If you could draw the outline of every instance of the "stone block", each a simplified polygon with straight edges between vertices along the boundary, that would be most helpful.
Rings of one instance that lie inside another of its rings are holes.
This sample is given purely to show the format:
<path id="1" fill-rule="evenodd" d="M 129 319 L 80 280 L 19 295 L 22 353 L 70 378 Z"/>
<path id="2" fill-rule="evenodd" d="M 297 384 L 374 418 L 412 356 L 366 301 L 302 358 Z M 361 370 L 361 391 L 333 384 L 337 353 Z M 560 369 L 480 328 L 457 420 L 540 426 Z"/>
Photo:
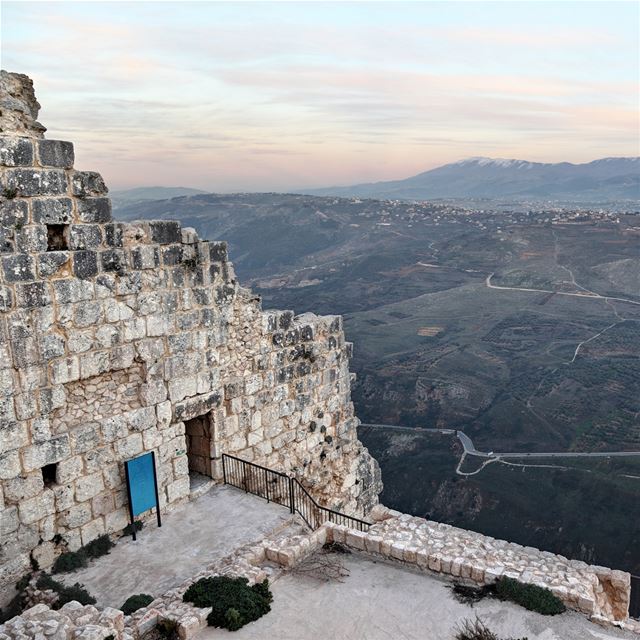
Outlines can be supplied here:
<path id="1" fill-rule="evenodd" d="M 32 202 L 32 222 L 39 224 L 69 224 L 73 218 L 73 204 L 70 198 L 64 197 L 61 198 L 34 199 Z"/>
<path id="2" fill-rule="evenodd" d="M 190 482 L 188 477 L 182 477 L 167 485 L 166 489 L 167 499 L 169 503 L 173 502 L 189 495 L 190 491 Z"/>
<path id="3" fill-rule="evenodd" d="M 81 535 L 82 545 L 84 546 L 101 535 L 105 533 L 105 525 L 103 517 L 98 517 L 81 526 Z"/>
<path id="4" fill-rule="evenodd" d="M 0 421 L 0 455 L 9 451 L 23 447 L 28 443 L 28 432 L 26 424 L 22 422 L 7 421 L 6 418 Z M 13 404 L 12 398 L 2 400 L 1 402 Z M 9 412 L 5 410 L 5 414 Z"/>
<path id="5" fill-rule="evenodd" d="M 106 194 L 108 190 L 100 174 L 96 172 L 88 171 L 77 171 L 72 174 L 71 181 L 71 186 L 73 195 L 81 197 L 98 196 Z"/>
<path id="6" fill-rule="evenodd" d="M 75 454 L 82 454 L 96 449 L 100 444 L 100 425 L 96 422 L 90 422 L 74 428 L 70 431 L 71 443 L 71 448 Z"/>
<path id="7" fill-rule="evenodd" d="M 209 242 L 209 254 L 211 262 L 228 262 L 228 248 L 226 242 Z"/>
<path id="8" fill-rule="evenodd" d="M 69 436 L 66 433 L 53 438 L 47 442 L 35 444 L 25 447 L 22 452 L 23 463 L 25 471 L 29 472 L 41 468 L 46 465 L 56 463 L 70 456 Z"/>
<path id="9" fill-rule="evenodd" d="M 143 442 L 141 434 L 136 433 L 129 436 L 122 440 L 117 441 L 115 446 L 117 454 L 124 460 L 132 458 L 143 452 Z"/>
<path id="10" fill-rule="evenodd" d="M 129 523 L 129 516 L 126 508 L 120 508 L 105 515 L 105 526 L 107 533 L 114 533 L 122 531 Z"/>
<path id="11" fill-rule="evenodd" d="M 0 312 L 5 312 L 10 310 L 13 306 L 13 295 L 12 290 L 8 287 L 0 285 Z"/>
<path id="12" fill-rule="evenodd" d="M 73 273 L 77 278 L 86 279 L 93 277 L 98 273 L 97 253 L 95 251 L 87 250 L 81 250 L 83 251 L 78 251 L 73 254 Z"/>
<path id="13" fill-rule="evenodd" d="M 137 270 L 153 269 L 159 266 L 160 260 L 160 256 L 158 248 L 154 246 L 144 246 L 144 245 L 132 249 L 131 252 L 133 268 Z"/>
<path id="14" fill-rule="evenodd" d="M 80 379 L 87 379 L 106 372 L 110 370 L 110 355 L 108 351 L 96 351 L 80 355 Z"/>
<path id="15" fill-rule="evenodd" d="M 110 199 L 105 197 L 92 197 L 77 201 L 78 220 L 82 222 L 93 223 L 101 223 L 110 222 L 112 218 L 111 205 Z"/>
<path id="16" fill-rule="evenodd" d="M 56 511 L 59 512 L 67 510 L 71 508 L 75 505 L 75 492 L 72 486 L 61 484 L 52 488 L 55 498 Z"/>
<path id="17" fill-rule="evenodd" d="M 159 244 L 164 244 L 181 243 L 181 230 L 179 222 L 173 221 L 150 221 L 149 225 L 152 241 Z"/>
<path id="18" fill-rule="evenodd" d="M 75 303 L 92 299 L 95 294 L 93 283 L 77 279 L 67 279 L 65 280 L 56 280 L 53 284 L 55 297 L 58 304 L 66 304 Z"/>
<path id="19" fill-rule="evenodd" d="M 15 243 L 16 251 L 20 253 L 37 253 L 47 250 L 47 228 L 43 225 L 29 225 L 15 231 Z"/>
<path id="20" fill-rule="evenodd" d="M 8 200 L 4 199 L 0 201 L 0 228 L 11 229 L 16 230 L 28 223 L 28 205 L 26 200 L 14 199 Z"/>
<path id="21" fill-rule="evenodd" d="M 57 140 L 41 139 L 37 141 L 38 158 L 41 165 L 45 167 L 53 167 L 69 169 L 73 167 L 74 159 L 74 148 L 71 142 Z"/>
<path id="22" fill-rule="evenodd" d="M 20 521 L 18 513 L 18 506 L 11 506 L 3 508 L 0 519 L 0 536 L 4 541 L 11 534 L 17 531 L 20 525 Z M 0 558 L 3 555 L 0 549 Z"/>
<path id="23" fill-rule="evenodd" d="M 104 484 L 102 474 L 103 473 L 100 472 L 78 478 L 75 482 L 75 497 L 78 502 L 83 502 L 96 496 L 104 490 Z"/>
<path id="24" fill-rule="evenodd" d="M 12 137 L 0 137 L 0 165 L 9 167 L 32 166 L 34 162 L 33 142 L 27 138 L 10 136 Z"/>
<path id="25" fill-rule="evenodd" d="M 114 272 L 120 274 L 125 273 L 128 267 L 126 255 L 125 251 L 121 249 L 111 249 L 100 253 L 102 269 L 105 272 Z"/>
<path id="26" fill-rule="evenodd" d="M 29 475 L 15 477 L 4 482 L 4 497 L 6 502 L 14 503 L 32 498 L 39 494 L 45 488 L 41 474 L 37 472 Z"/>
<path id="27" fill-rule="evenodd" d="M 48 195 L 54 196 L 64 194 L 67 190 L 67 182 L 64 170 L 53 170 L 25 169 L 20 168 L 16 169 L 8 169 L 5 175 L 6 187 L 10 189 L 15 189 L 20 197 L 28 197 Z"/>
<path id="28" fill-rule="evenodd" d="M 74 356 L 55 361 L 49 364 L 49 373 L 52 384 L 63 384 L 80 379 L 80 368 L 79 361 L 77 356 Z"/>
<path id="29" fill-rule="evenodd" d="M 92 513 L 89 502 L 75 505 L 69 509 L 60 513 L 59 516 L 59 521 L 61 525 L 71 529 L 77 528 L 91 521 L 92 517 Z"/>
<path id="30" fill-rule="evenodd" d="M 48 286 L 45 282 L 40 281 L 16 285 L 16 303 L 19 308 L 30 309 L 38 307 L 42 307 L 51 304 L 51 297 Z"/>
<path id="31" fill-rule="evenodd" d="M 157 425 L 155 407 L 151 406 L 149 407 L 144 407 L 129 412 L 125 415 L 125 419 L 130 428 L 134 431 L 143 431 Z"/>
<path id="32" fill-rule="evenodd" d="M 24 524 L 32 524 L 39 521 L 55 512 L 55 503 L 53 491 L 46 489 L 40 495 L 21 502 L 18 507 L 20 522 Z"/>
<path id="33" fill-rule="evenodd" d="M 18 449 L 16 448 L 0 454 L 0 480 L 7 480 L 15 477 L 20 473 L 21 469 L 20 458 Z"/>
<path id="34" fill-rule="evenodd" d="M 33 257 L 25 254 L 6 257 L 2 259 L 2 264 L 5 280 L 7 283 L 30 281 L 35 279 L 35 263 Z"/>
<path id="35" fill-rule="evenodd" d="M 32 555 L 33 558 L 41 569 L 48 569 L 53 565 L 57 556 L 56 545 L 50 541 L 48 542 L 44 542 L 39 545 L 33 550 Z"/>
<path id="36" fill-rule="evenodd" d="M 105 245 L 112 247 L 122 247 L 124 240 L 124 227 L 122 223 L 113 223 L 104 225 L 105 239 Z"/>
<path id="37" fill-rule="evenodd" d="M 37 259 L 38 261 L 38 273 L 41 278 L 47 278 L 57 273 L 66 265 L 70 264 L 71 253 L 64 251 L 51 251 L 39 255 Z"/>
<path id="38" fill-rule="evenodd" d="M 71 224 L 69 231 L 69 247 L 73 250 L 93 249 L 102 245 L 102 235 L 101 226 L 94 224 Z"/>

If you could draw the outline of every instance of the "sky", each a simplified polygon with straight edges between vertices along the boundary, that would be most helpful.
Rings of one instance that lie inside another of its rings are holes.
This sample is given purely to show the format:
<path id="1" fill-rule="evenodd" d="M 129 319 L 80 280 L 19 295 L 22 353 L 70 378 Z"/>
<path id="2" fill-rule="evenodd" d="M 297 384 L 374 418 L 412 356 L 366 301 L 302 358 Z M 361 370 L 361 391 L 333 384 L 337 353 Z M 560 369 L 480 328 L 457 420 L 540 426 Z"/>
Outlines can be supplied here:
<path id="1" fill-rule="evenodd" d="M 77 168 L 100 171 L 112 190 L 151 185 L 186 186 L 218 191 L 278 191 L 402 178 L 470 156 L 486 156 L 548 162 L 585 162 L 601 157 L 639 155 L 640 4 L 635 2 L 331 2 L 327 3 L 157 2 L 1 2 L 1 68 L 31 75 L 42 107 L 39 120 L 48 128 L 47 137 L 75 142 Z"/>

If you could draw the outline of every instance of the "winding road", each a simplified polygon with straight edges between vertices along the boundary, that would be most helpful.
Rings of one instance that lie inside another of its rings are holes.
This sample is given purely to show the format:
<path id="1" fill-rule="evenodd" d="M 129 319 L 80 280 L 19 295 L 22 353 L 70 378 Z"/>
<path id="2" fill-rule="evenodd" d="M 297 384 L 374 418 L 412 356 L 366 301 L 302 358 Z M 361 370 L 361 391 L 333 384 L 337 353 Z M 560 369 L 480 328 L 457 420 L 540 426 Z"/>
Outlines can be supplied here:
<path id="1" fill-rule="evenodd" d="M 403 431 L 422 433 L 437 433 L 455 435 L 461 443 L 463 447 L 465 455 L 474 456 L 487 459 L 493 459 L 497 460 L 507 458 L 548 458 L 552 457 L 567 458 L 594 457 L 598 458 L 619 457 L 640 457 L 640 451 L 581 452 L 485 452 L 477 450 L 470 437 L 460 430 L 411 427 L 396 425 L 361 423 L 361 426 L 366 427 L 382 428 Z"/>

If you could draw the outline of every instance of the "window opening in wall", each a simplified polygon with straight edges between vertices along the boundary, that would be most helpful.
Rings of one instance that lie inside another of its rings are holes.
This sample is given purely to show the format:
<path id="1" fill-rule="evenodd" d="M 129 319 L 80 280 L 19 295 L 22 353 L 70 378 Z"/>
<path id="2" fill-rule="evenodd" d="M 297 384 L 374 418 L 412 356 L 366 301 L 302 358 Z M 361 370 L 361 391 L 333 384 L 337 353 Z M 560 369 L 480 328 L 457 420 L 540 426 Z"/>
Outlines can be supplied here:
<path id="1" fill-rule="evenodd" d="M 68 249 L 67 230 L 68 225 L 62 224 L 47 224 L 47 251 L 55 251 L 66 250 Z"/>
<path id="2" fill-rule="evenodd" d="M 50 486 L 56 483 L 57 469 L 57 463 L 45 465 L 42 469 L 41 468 L 43 481 L 45 486 Z"/>

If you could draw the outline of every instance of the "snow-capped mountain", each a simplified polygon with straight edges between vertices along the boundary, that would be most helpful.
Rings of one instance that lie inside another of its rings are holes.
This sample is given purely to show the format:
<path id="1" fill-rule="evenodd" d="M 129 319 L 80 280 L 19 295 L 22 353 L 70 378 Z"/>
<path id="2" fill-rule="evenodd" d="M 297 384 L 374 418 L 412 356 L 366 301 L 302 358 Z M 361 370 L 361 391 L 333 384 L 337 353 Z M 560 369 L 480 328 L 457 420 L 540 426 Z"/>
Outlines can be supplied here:
<path id="1" fill-rule="evenodd" d="M 302 191 L 309 194 L 389 199 L 483 198 L 544 199 L 582 201 L 640 200 L 640 157 L 605 158 L 582 164 L 562 163 L 543 163 L 512 159 L 474 157 L 448 164 L 403 180 L 381 182 Z"/>

